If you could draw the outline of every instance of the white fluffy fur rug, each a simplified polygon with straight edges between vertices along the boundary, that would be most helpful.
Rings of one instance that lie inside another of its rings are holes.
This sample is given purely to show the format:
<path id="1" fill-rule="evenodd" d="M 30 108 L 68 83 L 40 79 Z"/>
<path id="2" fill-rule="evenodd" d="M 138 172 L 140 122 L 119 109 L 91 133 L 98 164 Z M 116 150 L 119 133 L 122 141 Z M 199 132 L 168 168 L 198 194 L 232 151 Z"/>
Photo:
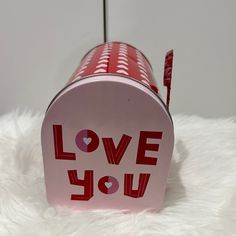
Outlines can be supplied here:
<path id="1" fill-rule="evenodd" d="M 46 201 L 40 140 L 40 134 L 42 115 L 28 112 L 20 113 L 16 111 L 0 117 L 0 235 L 27 236 L 63 236 L 90 235 L 97 236 L 135 235 L 176 236 L 182 235 L 191 236 L 229 236 L 236 235 L 236 122 L 232 119 L 204 119 L 194 116 L 174 116 L 176 142 L 164 205 L 162 211 L 158 213 L 143 212 L 136 214 L 125 214 L 121 212 L 107 211 L 73 212 L 67 209 L 50 207 Z"/>

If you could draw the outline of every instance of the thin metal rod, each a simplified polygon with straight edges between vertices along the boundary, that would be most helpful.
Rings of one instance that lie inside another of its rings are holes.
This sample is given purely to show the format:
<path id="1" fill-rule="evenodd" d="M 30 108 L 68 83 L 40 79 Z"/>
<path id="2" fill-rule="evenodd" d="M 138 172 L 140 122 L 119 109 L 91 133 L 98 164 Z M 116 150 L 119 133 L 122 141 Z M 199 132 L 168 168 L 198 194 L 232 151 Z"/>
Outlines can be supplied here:
<path id="1" fill-rule="evenodd" d="M 103 0 L 103 37 L 104 43 L 107 42 L 107 1 L 105 0 Z"/>

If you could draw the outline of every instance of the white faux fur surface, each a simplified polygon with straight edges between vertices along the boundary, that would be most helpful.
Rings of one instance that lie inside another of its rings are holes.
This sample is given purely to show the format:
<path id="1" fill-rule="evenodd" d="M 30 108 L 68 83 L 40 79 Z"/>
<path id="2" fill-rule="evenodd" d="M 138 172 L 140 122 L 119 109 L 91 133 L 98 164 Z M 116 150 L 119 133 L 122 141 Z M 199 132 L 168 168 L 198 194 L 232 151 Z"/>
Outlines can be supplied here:
<path id="1" fill-rule="evenodd" d="M 177 236 L 181 235 L 192 236 L 231 236 L 236 235 L 236 124 L 234 119 L 205 119 L 194 116 L 174 116 L 175 132 L 175 148 L 168 180 L 166 196 L 163 208 L 159 213 L 153 213 L 143 212 L 136 214 L 108 211 L 75 212 L 67 209 L 50 207 L 46 200 L 40 139 L 40 134 L 42 115 L 28 112 L 21 113 L 16 111 L 0 117 L 0 236 L 10 235 L 17 236 L 68 236 L 86 235 L 101 236 L 134 235 Z"/>

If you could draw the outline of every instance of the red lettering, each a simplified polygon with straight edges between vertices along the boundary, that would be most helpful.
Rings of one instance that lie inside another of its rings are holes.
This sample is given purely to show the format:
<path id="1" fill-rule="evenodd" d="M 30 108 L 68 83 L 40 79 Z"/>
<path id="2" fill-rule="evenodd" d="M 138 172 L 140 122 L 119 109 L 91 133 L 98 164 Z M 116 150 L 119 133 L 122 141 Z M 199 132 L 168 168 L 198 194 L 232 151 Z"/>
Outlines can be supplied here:
<path id="1" fill-rule="evenodd" d="M 145 156 L 145 151 L 147 150 L 154 151 L 158 151 L 159 149 L 159 144 L 155 144 L 147 143 L 147 139 L 149 138 L 156 139 L 161 139 L 162 137 L 162 132 L 146 131 L 141 131 L 140 134 L 138 149 L 137 156 L 136 164 L 155 165 L 156 165 L 157 161 L 158 158 L 150 157 Z"/>
<path id="2" fill-rule="evenodd" d="M 53 133 L 54 141 L 55 157 L 56 159 L 65 160 L 76 160 L 76 156 L 75 153 L 68 152 L 64 152 L 63 150 L 63 146 L 62 129 L 62 125 L 53 125 Z"/>
<path id="3" fill-rule="evenodd" d="M 102 138 L 102 139 L 106 154 L 109 164 L 112 164 L 119 165 L 120 162 L 130 142 L 132 138 L 131 137 L 127 135 L 123 135 L 116 149 L 112 138 Z"/>
<path id="4" fill-rule="evenodd" d="M 150 174 L 141 173 L 139 176 L 138 190 L 133 190 L 133 179 L 134 175 L 132 174 L 125 174 L 124 187 L 124 195 L 126 195 L 134 198 L 138 198 L 143 197 L 144 194 L 150 177 Z"/>
<path id="5" fill-rule="evenodd" d="M 84 186 L 84 194 L 72 194 L 71 196 L 71 200 L 78 200 L 87 201 L 93 197 L 93 171 L 91 170 L 86 170 L 84 176 L 84 180 L 78 179 L 77 172 L 76 170 L 68 170 L 68 173 L 70 184 L 74 185 L 83 186 Z"/>
<path id="6" fill-rule="evenodd" d="M 98 183 L 98 187 L 101 192 L 105 194 L 111 194 L 115 193 L 118 189 L 119 187 L 119 183 L 117 179 L 115 177 L 111 176 L 105 176 L 101 178 Z"/>
<path id="7" fill-rule="evenodd" d="M 79 149 L 85 152 L 92 152 L 96 150 L 99 144 L 99 139 L 97 135 L 94 131 L 86 129 L 82 130 L 77 134 L 77 135 L 75 140 L 77 145 Z"/>

